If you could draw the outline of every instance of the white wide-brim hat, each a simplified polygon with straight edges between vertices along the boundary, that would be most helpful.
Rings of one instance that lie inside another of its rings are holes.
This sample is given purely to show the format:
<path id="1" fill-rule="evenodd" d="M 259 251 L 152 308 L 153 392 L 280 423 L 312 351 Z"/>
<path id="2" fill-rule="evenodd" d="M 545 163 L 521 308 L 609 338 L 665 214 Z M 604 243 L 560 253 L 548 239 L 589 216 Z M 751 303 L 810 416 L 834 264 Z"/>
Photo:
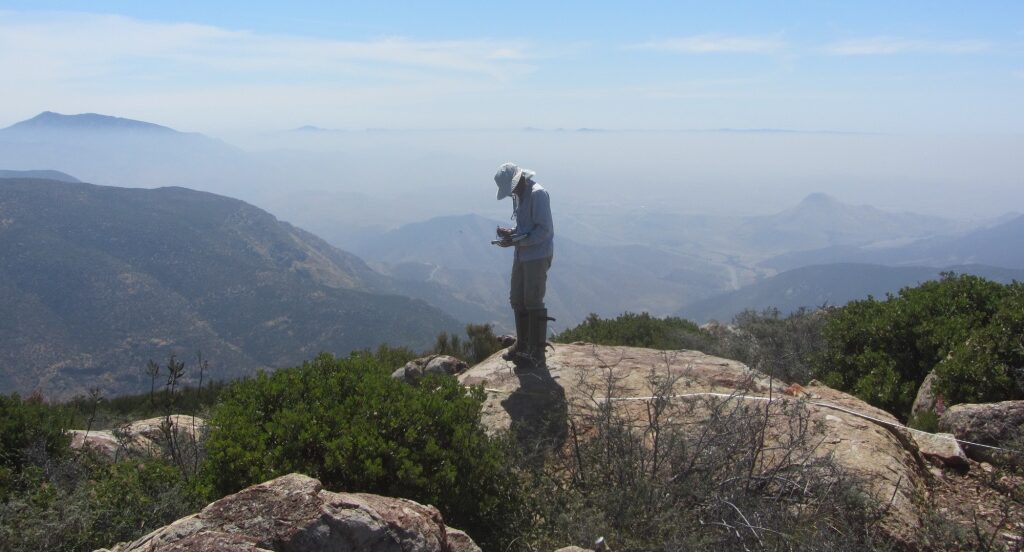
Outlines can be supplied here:
<path id="1" fill-rule="evenodd" d="M 500 200 L 512 195 L 512 191 L 514 187 L 514 183 L 517 183 L 521 177 L 525 175 L 527 179 L 531 179 L 535 176 L 535 172 L 527 169 L 523 169 L 514 163 L 509 162 L 501 165 L 495 175 L 494 180 L 498 187 L 497 194 L 497 199 Z"/>

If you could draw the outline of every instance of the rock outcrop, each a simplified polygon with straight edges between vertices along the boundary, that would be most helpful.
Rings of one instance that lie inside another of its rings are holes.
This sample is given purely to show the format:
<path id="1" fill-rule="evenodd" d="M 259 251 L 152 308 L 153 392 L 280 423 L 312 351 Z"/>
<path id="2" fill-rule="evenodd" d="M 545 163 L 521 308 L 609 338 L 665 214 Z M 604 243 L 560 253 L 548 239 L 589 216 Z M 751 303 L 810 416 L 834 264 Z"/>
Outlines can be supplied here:
<path id="1" fill-rule="evenodd" d="M 413 384 L 423 377 L 429 375 L 449 375 L 456 376 L 466 371 L 468 367 L 466 363 L 454 357 L 446 355 L 433 355 L 412 360 L 392 373 L 392 378 L 398 379 Z"/>
<path id="2" fill-rule="evenodd" d="M 937 375 L 933 369 L 925 378 L 921 384 L 911 408 L 911 416 L 917 416 L 926 412 L 932 412 L 939 416 L 941 416 L 945 410 L 945 406 L 943 398 L 935 392 L 934 386 Z"/>
<path id="3" fill-rule="evenodd" d="M 531 432 L 545 432 L 553 440 L 565 434 L 566 416 L 572 416 L 578 427 L 577 413 L 603 399 L 608 390 L 617 398 L 651 396 L 651 379 L 671 383 L 660 392 L 681 401 L 706 397 L 765 404 L 764 398 L 771 397 L 773 405 L 800 401 L 806 407 L 811 427 L 821 428 L 820 444 L 814 454 L 830 457 L 847 471 L 861 476 L 870 495 L 885 512 L 881 525 L 891 537 L 912 545 L 923 512 L 917 501 L 922 494 L 927 473 L 913 437 L 905 430 L 897 429 L 898 421 L 891 415 L 852 396 L 815 383 L 802 387 L 775 380 L 738 362 L 689 351 L 667 351 L 577 343 L 557 346 L 548 355 L 548 372 L 518 374 L 497 354 L 470 369 L 458 378 L 466 385 L 483 385 L 488 395 L 482 414 L 483 423 L 492 432 L 526 429 Z M 706 410 L 679 408 L 671 414 L 674 422 L 690 428 L 706 422 Z M 645 413 L 643 399 L 627 403 L 636 405 L 639 420 Z M 770 432 L 769 438 L 781 438 L 788 429 L 782 427 Z"/>
<path id="4" fill-rule="evenodd" d="M 70 430 L 71 438 L 71 448 L 76 449 L 89 448 L 111 459 L 121 458 L 127 456 L 157 456 L 166 451 L 169 441 L 173 440 L 175 446 L 193 448 L 206 432 L 207 425 L 205 419 L 187 415 L 171 415 L 166 417 L 159 417 L 141 420 L 129 423 L 112 430 Z"/>
<path id="5" fill-rule="evenodd" d="M 1002 401 L 1004 402 L 977 404 L 958 404 L 948 409 L 939 420 L 939 430 L 955 435 L 957 439 L 994 447 L 1004 447 L 1015 448 L 1012 442 L 1024 439 L 1024 401 Z M 1006 459 L 1006 455 L 995 449 L 979 446 L 965 445 L 964 449 L 968 456 L 977 460 L 998 463 Z"/>
<path id="6" fill-rule="evenodd" d="M 451 552 L 482 552 L 480 548 L 476 544 L 466 533 L 460 530 L 446 527 L 448 542 Z"/>
<path id="7" fill-rule="evenodd" d="M 358 493 L 337 493 L 324 490 L 318 480 L 299 474 L 290 474 L 243 490 L 214 502 L 198 513 L 181 519 L 130 543 L 124 543 L 96 552 L 165 552 L 195 550 L 208 552 L 252 551 L 301 552 L 342 551 L 387 552 L 476 552 L 480 549 L 462 532 L 446 527 L 438 510 L 409 500 Z"/>
<path id="8" fill-rule="evenodd" d="M 914 432 L 914 438 L 922 456 L 938 465 L 960 470 L 967 470 L 970 464 L 967 456 L 953 435 L 949 433 L 938 433 L 934 434 L 919 432 Z"/>

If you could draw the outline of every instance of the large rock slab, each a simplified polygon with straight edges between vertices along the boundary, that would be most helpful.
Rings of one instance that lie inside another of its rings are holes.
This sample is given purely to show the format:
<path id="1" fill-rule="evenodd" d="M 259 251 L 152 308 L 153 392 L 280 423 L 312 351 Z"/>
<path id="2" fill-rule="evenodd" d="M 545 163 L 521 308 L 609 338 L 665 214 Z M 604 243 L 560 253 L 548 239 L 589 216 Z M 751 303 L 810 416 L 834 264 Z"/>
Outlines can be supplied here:
<path id="1" fill-rule="evenodd" d="M 446 527 L 437 509 L 408 500 L 361 493 L 337 493 L 324 490 L 318 480 L 299 474 L 290 474 L 243 490 L 214 502 L 198 513 L 179 520 L 130 543 L 119 544 L 106 552 L 160 552 L 199 550 L 212 552 L 245 551 L 302 552 L 337 551 L 394 552 L 473 552 L 475 545 L 464 533 L 456 536 L 458 547 L 453 547 L 448 536 L 456 531 Z"/>
<path id="2" fill-rule="evenodd" d="M 1005 401 L 1001 402 L 977 404 L 959 404 L 948 409 L 939 420 L 939 431 L 951 433 L 958 439 L 992 447 L 1005 447 L 1014 448 L 1013 442 L 1024 438 L 1024 401 Z M 963 447 L 968 456 L 977 460 L 998 463 L 1010 458 L 1007 454 L 995 449 L 982 446 L 974 446 L 967 444 Z"/>
<path id="3" fill-rule="evenodd" d="M 482 385 L 488 393 L 481 419 L 489 431 L 546 431 L 552 440 L 565 433 L 566 416 L 574 416 L 604 398 L 604 393 L 611 391 L 618 398 L 651 396 L 651 379 L 672 382 L 662 392 L 682 401 L 715 395 L 722 400 L 762 403 L 771 396 L 773 405 L 799 400 L 808 410 L 811 425 L 822 432 L 816 454 L 833 458 L 845 470 L 861 476 L 868 493 L 885 512 L 881 527 L 893 538 L 912 545 L 923 512 L 917 498 L 923 495 L 926 471 L 913 439 L 893 416 L 850 395 L 813 382 L 805 388 L 775 380 L 739 362 L 710 356 L 696 351 L 659 351 L 639 348 L 602 346 L 580 343 L 568 345 L 556 344 L 548 356 L 548 372 L 515 374 L 511 365 L 495 355 L 458 377 L 464 385 Z M 674 422 L 692 427 L 706 422 L 706 410 L 691 408 L 672 413 Z M 769 438 L 785 439 L 786 427 L 770 432 Z M 633 402 L 641 419 L 644 413 L 643 400 Z"/>
<path id="4" fill-rule="evenodd" d="M 176 447 L 193 449 L 206 432 L 207 424 L 203 418 L 186 415 L 170 415 L 131 422 L 112 430 L 70 430 L 71 438 L 71 448 L 76 449 L 89 448 L 110 459 L 137 456 L 160 456 L 167 448 L 169 439 L 173 439 Z"/>

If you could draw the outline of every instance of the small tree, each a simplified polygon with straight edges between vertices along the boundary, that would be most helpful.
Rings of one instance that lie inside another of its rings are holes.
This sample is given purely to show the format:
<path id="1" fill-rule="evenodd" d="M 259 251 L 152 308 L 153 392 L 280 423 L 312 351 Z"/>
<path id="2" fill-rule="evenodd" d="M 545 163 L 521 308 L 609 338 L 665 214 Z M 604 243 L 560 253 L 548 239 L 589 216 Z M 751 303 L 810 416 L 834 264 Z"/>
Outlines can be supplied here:
<path id="1" fill-rule="evenodd" d="M 443 332 L 437 336 L 432 354 L 446 355 L 453 356 L 470 363 L 474 364 L 482 361 L 503 348 L 501 341 L 493 332 L 492 324 L 485 324 L 470 324 L 466 326 L 467 339 L 465 341 L 457 335 Z"/>

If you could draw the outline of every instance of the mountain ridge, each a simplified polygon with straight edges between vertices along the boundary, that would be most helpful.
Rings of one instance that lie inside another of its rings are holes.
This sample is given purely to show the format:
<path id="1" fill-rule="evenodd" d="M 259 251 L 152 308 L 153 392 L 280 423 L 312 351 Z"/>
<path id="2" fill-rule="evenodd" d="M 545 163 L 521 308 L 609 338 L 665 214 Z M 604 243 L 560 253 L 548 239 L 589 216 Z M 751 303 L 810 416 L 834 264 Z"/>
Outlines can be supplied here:
<path id="1" fill-rule="evenodd" d="M 904 287 L 917 285 L 925 281 L 938 279 L 943 271 L 975 275 L 1006 283 L 1016 279 L 1024 281 L 1024 271 L 984 265 L 964 265 L 941 268 L 920 266 L 890 266 L 860 263 L 836 263 L 805 266 L 782 272 L 731 292 L 691 303 L 678 310 L 676 315 L 702 323 L 714 320 L 728 324 L 738 312 L 749 309 L 759 311 L 776 307 L 783 316 L 804 307 L 813 309 L 824 306 L 841 306 L 852 300 L 865 299 L 869 296 L 881 298 Z"/>
<path id="2" fill-rule="evenodd" d="M 185 184 L 192 188 L 257 202 L 282 179 L 276 171 L 261 160 L 219 139 L 195 132 L 185 132 L 148 122 L 94 113 L 67 115 L 46 111 L 31 118 L 0 129 L 0 166 L 15 169 L 43 167 L 74 175 L 85 182 L 126 187 L 167 187 Z"/>
<path id="3" fill-rule="evenodd" d="M 73 130 L 110 130 L 185 134 L 171 128 L 153 123 L 132 119 L 94 113 L 85 113 L 68 115 L 50 111 L 44 111 L 29 119 L 21 121 L 0 130 L 1 131 L 46 130 L 56 129 L 64 131 Z"/>
<path id="4" fill-rule="evenodd" d="M 0 392 L 41 390 L 46 396 L 68 397 L 94 385 L 113 393 L 138 392 L 146 385 L 141 370 L 149 359 L 163 361 L 171 352 L 187 359 L 199 349 L 217 370 L 206 377 L 226 379 L 299 363 L 324 350 L 342 354 L 384 342 L 420 348 L 429 346 L 439 331 L 461 331 L 462 323 L 425 302 L 393 294 L 388 281 L 356 257 L 239 200 L 179 187 L 154 189 L 123 188 L 30 179 L 0 179 L 0 294 L 11 313 L 0 322 Z"/>
<path id="5" fill-rule="evenodd" d="M 75 177 L 66 173 L 60 171 L 43 169 L 41 170 L 8 170 L 0 169 L 0 179 L 11 179 L 15 178 L 22 179 L 30 179 L 53 180 L 72 183 L 82 182 Z"/>

